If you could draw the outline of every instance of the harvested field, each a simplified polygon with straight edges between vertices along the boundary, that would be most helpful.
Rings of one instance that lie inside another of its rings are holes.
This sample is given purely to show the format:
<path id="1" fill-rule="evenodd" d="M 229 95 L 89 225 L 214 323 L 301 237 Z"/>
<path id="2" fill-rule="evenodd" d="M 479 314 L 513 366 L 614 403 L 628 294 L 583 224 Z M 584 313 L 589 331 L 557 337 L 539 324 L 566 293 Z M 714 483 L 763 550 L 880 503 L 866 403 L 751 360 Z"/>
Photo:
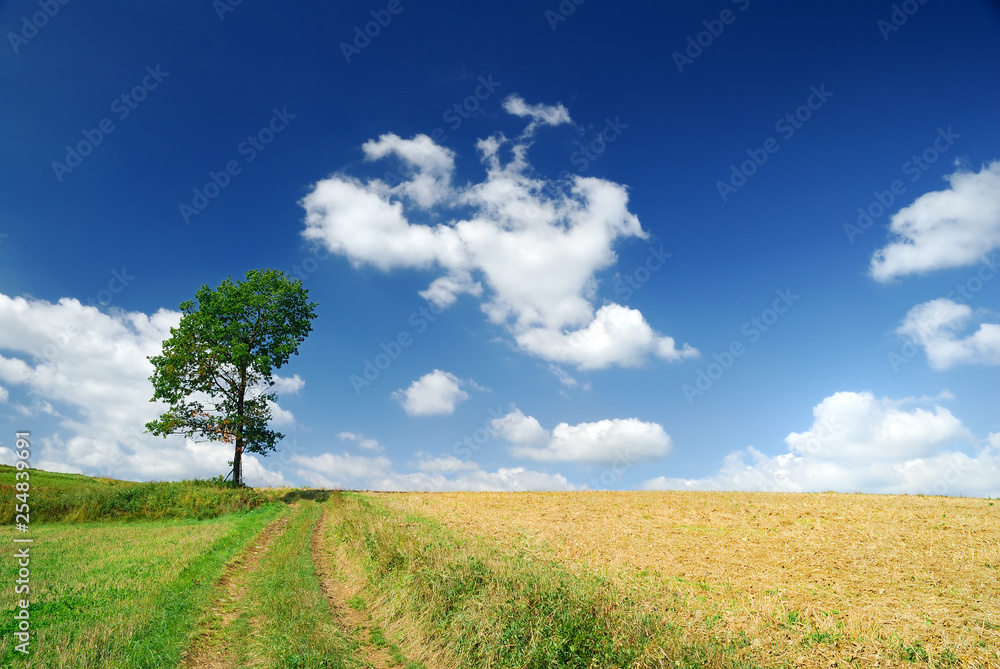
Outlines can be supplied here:
<path id="1" fill-rule="evenodd" d="M 574 570 L 596 572 L 635 588 L 671 623 L 682 627 L 690 642 L 720 649 L 713 667 L 741 661 L 765 666 L 949 667 L 1000 668 L 1000 504 L 984 499 L 899 496 L 701 492 L 596 492 L 592 493 L 420 493 L 377 496 L 386 506 L 438 519 L 447 526 L 497 542 L 505 549 L 524 551 L 538 558 L 557 560 Z"/>

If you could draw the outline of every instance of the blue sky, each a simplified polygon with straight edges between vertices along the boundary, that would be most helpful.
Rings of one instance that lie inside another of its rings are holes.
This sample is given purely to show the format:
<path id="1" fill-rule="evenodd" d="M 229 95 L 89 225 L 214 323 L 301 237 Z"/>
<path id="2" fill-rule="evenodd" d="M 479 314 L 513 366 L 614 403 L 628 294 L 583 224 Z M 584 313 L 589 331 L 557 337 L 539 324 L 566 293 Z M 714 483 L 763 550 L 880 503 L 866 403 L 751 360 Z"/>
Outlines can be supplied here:
<path id="1" fill-rule="evenodd" d="M 198 287 L 268 266 L 300 277 L 319 306 L 313 332 L 281 374 L 274 424 L 288 436 L 276 453 L 246 465 L 251 483 L 402 489 L 663 489 L 823 490 L 1000 495 L 1000 304 L 996 264 L 1000 256 L 1000 38 L 1000 6 L 979 1 L 776 5 L 747 0 L 625 7 L 591 0 L 504 3 L 356 2 L 289 7 L 247 2 L 67 4 L 20 0 L 1 4 L 0 177 L 0 457 L 10 460 L 15 430 L 31 430 L 37 467 L 142 480 L 208 476 L 227 472 L 228 446 L 143 436 L 141 425 L 155 414 L 147 362 Z"/>

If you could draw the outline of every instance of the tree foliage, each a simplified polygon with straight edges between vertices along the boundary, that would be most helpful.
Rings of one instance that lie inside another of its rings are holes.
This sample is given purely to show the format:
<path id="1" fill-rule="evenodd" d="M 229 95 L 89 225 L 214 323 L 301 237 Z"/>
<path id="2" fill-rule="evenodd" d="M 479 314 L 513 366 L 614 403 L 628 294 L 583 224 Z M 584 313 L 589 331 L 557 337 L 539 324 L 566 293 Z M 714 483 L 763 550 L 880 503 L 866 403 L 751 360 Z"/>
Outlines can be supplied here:
<path id="1" fill-rule="evenodd" d="M 311 330 L 317 304 L 308 302 L 308 293 L 299 280 L 290 280 L 280 270 L 249 270 L 244 281 L 234 282 L 228 277 L 216 290 L 204 285 L 196 292 L 197 303 L 191 300 L 181 303 L 182 316 L 179 326 L 171 329 L 171 337 L 163 343 L 162 355 L 149 356 L 155 371 L 150 378 L 155 392 L 150 401 L 163 401 L 170 407 L 159 418 L 146 424 L 146 431 L 156 435 L 180 434 L 190 438 L 234 444 L 234 484 L 242 485 L 242 453 L 246 451 L 262 455 L 272 451 L 284 435 L 269 428 L 271 412 L 269 403 L 275 401 L 273 373 L 298 352 L 298 347 Z"/>

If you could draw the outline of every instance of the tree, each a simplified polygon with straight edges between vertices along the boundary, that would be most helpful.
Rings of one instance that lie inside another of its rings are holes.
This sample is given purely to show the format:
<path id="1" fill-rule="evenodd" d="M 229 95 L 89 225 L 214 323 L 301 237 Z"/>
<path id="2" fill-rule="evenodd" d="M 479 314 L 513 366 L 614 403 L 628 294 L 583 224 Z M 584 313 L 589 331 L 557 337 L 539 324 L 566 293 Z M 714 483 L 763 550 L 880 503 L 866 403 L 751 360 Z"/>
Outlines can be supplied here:
<path id="1" fill-rule="evenodd" d="M 229 277 L 215 291 L 204 285 L 196 292 L 197 306 L 191 300 L 181 303 L 182 316 L 179 326 L 171 329 L 171 337 L 164 342 L 161 356 L 148 356 L 155 370 L 150 378 L 155 392 L 150 401 L 165 401 L 170 408 L 157 419 L 146 424 L 146 431 L 159 436 L 175 434 L 234 444 L 233 483 L 242 486 L 242 456 L 244 452 L 266 455 L 285 436 L 268 428 L 271 417 L 270 403 L 275 401 L 273 373 L 287 362 L 310 331 L 317 304 L 307 302 L 308 292 L 299 280 L 290 280 L 280 270 L 249 270 L 245 280 L 234 283 Z"/>

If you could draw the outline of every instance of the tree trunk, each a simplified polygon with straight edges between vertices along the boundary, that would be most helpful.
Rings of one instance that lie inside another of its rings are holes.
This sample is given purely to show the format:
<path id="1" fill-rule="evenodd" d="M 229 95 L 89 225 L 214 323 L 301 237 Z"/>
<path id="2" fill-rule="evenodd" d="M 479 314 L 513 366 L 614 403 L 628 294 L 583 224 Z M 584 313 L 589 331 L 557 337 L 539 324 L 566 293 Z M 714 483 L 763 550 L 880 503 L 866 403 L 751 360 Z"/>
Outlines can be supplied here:
<path id="1" fill-rule="evenodd" d="M 243 422 L 244 416 L 244 403 L 247 385 L 247 371 L 245 367 L 240 369 L 240 381 L 239 394 L 237 404 L 237 419 L 235 439 L 234 472 L 234 487 L 238 488 L 243 486 L 242 473 L 242 454 L 244 446 L 244 426 Z"/>
<path id="2" fill-rule="evenodd" d="M 237 438 L 233 466 L 233 479 L 234 487 L 241 488 L 243 484 L 242 477 L 242 456 L 243 446 L 241 438 Z"/>

